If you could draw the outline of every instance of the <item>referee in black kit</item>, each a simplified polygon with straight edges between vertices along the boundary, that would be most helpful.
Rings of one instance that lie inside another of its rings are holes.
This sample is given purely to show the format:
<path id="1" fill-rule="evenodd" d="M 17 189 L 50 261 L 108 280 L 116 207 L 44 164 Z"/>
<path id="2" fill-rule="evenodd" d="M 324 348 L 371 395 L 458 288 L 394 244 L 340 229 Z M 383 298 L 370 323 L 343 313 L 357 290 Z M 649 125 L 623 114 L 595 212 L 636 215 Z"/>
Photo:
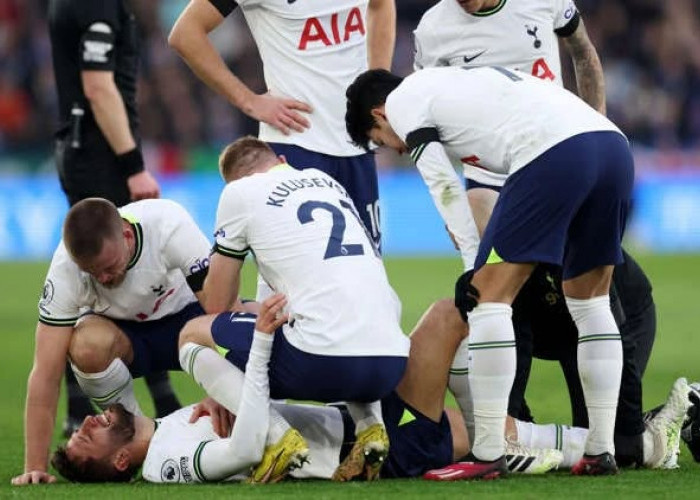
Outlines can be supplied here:
<path id="1" fill-rule="evenodd" d="M 56 134 L 55 155 L 60 182 L 70 206 L 87 197 L 104 197 L 119 206 L 141 199 L 160 197 L 160 188 L 154 177 L 145 170 L 139 143 L 139 123 L 135 99 L 139 58 L 139 45 L 136 20 L 130 11 L 128 0 L 49 0 L 48 14 L 53 63 L 59 101 L 60 127 Z M 87 397 L 83 395 L 69 366 L 66 371 L 68 393 L 68 417 L 64 425 L 64 433 L 71 433 L 93 409 Z M 167 372 L 145 376 L 159 416 L 167 414 L 179 408 L 179 403 L 171 388 Z"/>

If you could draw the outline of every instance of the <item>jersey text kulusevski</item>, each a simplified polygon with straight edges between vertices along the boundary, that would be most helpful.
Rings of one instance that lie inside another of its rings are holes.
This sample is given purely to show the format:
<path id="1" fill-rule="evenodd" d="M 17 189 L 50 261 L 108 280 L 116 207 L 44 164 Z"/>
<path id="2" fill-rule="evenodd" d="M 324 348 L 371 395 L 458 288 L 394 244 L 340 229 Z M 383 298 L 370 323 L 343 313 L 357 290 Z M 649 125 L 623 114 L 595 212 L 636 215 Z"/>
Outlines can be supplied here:
<path id="1" fill-rule="evenodd" d="M 309 178 L 305 177 L 298 179 L 294 179 L 282 182 L 276 186 L 270 193 L 266 204 L 280 208 L 284 206 L 284 202 L 289 195 L 298 190 L 308 188 L 333 188 L 337 190 L 340 195 L 346 199 L 350 199 L 343 187 L 331 178 L 325 177 L 313 177 Z"/>

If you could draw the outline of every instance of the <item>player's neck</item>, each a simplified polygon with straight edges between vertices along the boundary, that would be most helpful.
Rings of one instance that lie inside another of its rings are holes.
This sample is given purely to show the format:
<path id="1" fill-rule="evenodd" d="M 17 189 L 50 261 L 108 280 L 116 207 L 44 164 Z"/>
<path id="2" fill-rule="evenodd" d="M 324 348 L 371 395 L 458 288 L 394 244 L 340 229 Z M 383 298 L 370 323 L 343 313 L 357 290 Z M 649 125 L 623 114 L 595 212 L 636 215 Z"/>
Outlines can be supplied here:
<path id="1" fill-rule="evenodd" d="M 153 419 L 143 416 L 134 416 L 134 422 L 135 434 L 129 446 L 130 452 L 132 456 L 133 463 L 137 463 L 141 464 L 145 459 L 151 440 L 155 432 L 156 427 L 156 423 Z"/>

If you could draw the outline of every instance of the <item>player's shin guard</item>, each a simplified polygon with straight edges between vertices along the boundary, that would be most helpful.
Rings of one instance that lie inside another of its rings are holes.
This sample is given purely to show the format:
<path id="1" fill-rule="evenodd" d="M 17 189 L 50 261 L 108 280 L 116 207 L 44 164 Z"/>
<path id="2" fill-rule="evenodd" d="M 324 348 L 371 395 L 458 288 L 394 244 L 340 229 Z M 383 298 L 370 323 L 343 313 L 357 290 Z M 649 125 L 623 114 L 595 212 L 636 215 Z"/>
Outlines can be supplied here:
<path id="1" fill-rule="evenodd" d="M 566 297 L 567 306 L 578 329 L 578 367 L 589 419 L 589 433 L 584 451 L 588 455 L 597 455 L 608 452 L 614 455 L 614 430 L 622 367 L 622 346 L 618 329 L 610 308 L 609 297 L 607 295 L 584 300 Z"/>
<path id="2" fill-rule="evenodd" d="M 128 369 L 121 359 L 117 358 L 104 371 L 97 373 L 84 373 L 72 365 L 72 369 L 81 388 L 87 396 L 91 398 L 99 407 L 104 409 L 112 404 L 121 403 L 129 411 L 137 415 L 142 414 L 133 390 L 133 379 Z"/>
<path id="3" fill-rule="evenodd" d="M 481 303 L 469 313 L 468 319 L 470 328 L 469 347 L 471 354 L 471 366 L 469 370 L 469 382 L 471 387 L 474 410 L 475 437 L 471 453 L 477 458 L 486 461 L 493 461 L 504 454 L 504 431 L 509 395 L 516 372 L 516 362 L 515 339 L 511 316 L 513 311 L 507 303 Z"/>
<path id="4" fill-rule="evenodd" d="M 244 374 L 237 368 L 211 348 L 189 342 L 180 347 L 179 356 L 180 364 L 183 370 L 192 376 L 199 385 L 203 387 L 207 394 L 233 413 L 237 412 L 240 403 L 244 381 Z"/>
<path id="5" fill-rule="evenodd" d="M 459 345 L 449 372 L 448 387 L 457 402 L 464 420 L 469 437 L 470 444 L 474 442 L 474 410 L 471 390 L 469 382 L 469 339 L 465 338 Z"/>

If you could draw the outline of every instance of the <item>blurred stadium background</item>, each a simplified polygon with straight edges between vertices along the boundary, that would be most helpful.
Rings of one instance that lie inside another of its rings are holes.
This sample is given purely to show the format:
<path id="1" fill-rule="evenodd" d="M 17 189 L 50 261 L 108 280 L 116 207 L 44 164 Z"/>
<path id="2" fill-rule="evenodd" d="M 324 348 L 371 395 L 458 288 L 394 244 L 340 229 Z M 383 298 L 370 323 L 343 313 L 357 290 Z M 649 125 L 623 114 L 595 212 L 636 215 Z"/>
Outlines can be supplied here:
<path id="1" fill-rule="evenodd" d="M 628 246 L 650 252 L 700 252 L 700 137 L 700 0 L 577 0 L 589 33 L 601 56 L 606 74 L 608 114 L 632 140 L 637 164 L 637 186 L 634 215 L 629 229 Z M 57 182 L 52 157 L 52 134 L 57 124 L 57 103 L 46 23 L 46 0 L 0 0 L 0 259 L 47 259 L 56 245 L 66 204 Z M 220 186 L 216 173 L 216 157 L 222 146 L 239 135 L 257 132 L 257 124 L 221 100 L 199 82 L 166 43 L 167 33 L 188 0 L 132 0 L 142 32 L 143 53 L 138 95 L 147 168 L 160 176 L 165 194 L 187 205 L 207 233 L 213 227 L 213 213 Z M 381 168 L 382 221 L 386 254 L 449 254 L 453 251 L 427 193 L 406 160 L 382 151 L 378 158 Z M 259 58 L 240 14 L 235 12 L 213 35 L 214 42 L 236 73 L 255 90 L 264 90 Z M 401 75 L 412 71 L 412 31 L 424 10 L 435 2 L 423 0 L 398 1 L 398 37 L 393 69 Z M 572 71 L 565 58 L 565 82 L 572 89 Z"/>

